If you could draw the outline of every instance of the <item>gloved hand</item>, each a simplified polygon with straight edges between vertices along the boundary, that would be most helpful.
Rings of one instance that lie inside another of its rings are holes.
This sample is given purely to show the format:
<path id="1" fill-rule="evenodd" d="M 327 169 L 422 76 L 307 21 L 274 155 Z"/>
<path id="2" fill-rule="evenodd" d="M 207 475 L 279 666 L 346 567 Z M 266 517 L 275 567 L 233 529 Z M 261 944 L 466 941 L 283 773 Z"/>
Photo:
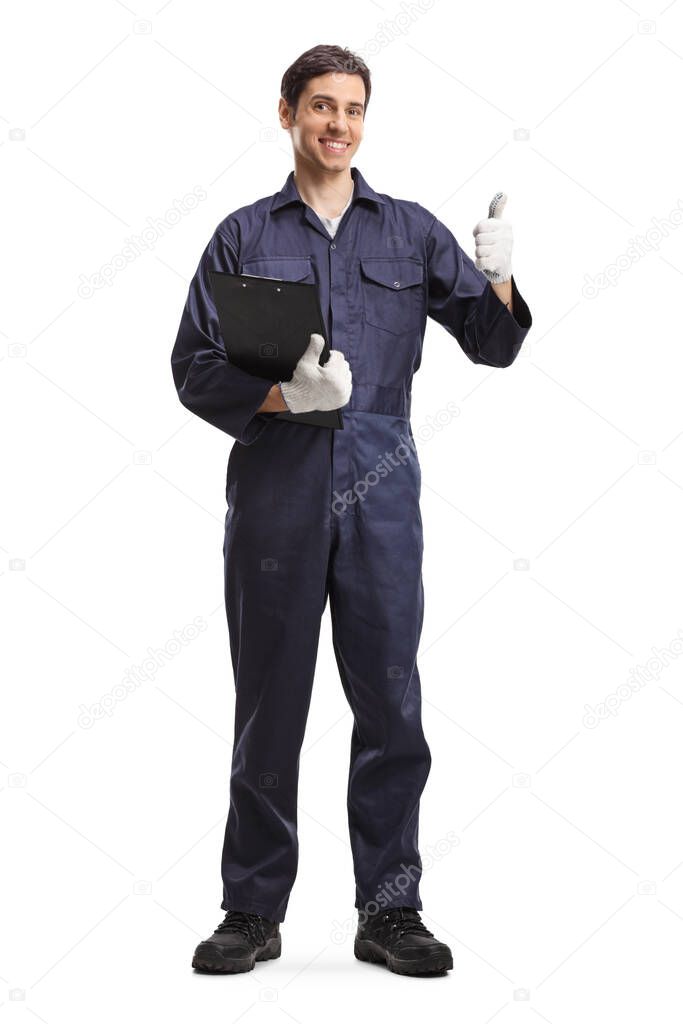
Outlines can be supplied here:
<path id="1" fill-rule="evenodd" d="M 511 256 L 513 237 L 510 222 L 501 219 L 503 209 L 507 200 L 506 193 L 497 192 L 489 205 L 489 217 L 479 222 L 472 231 L 475 238 L 475 266 L 493 283 L 502 283 L 511 279 Z"/>
<path id="2" fill-rule="evenodd" d="M 317 410 L 322 411 L 334 410 L 345 405 L 350 398 L 352 386 L 351 368 L 342 353 L 336 349 L 331 351 L 326 365 L 319 365 L 319 359 L 324 347 L 324 338 L 319 334 L 311 334 L 308 347 L 297 363 L 290 381 L 279 383 L 280 390 L 290 411 L 295 414 Z"/>

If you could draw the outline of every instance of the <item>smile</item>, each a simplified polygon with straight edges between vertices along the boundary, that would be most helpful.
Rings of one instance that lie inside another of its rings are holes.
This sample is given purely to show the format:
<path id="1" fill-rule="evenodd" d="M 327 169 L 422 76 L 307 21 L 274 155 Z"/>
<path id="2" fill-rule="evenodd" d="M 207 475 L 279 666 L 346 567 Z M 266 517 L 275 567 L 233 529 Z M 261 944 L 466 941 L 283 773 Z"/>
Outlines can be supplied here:
<path id="1" fill-rule="evenodd" d="M 318 139 L 324 147 L 330 151 L 335 152 L 343 152 L 351 144 L 347 142 L 340 142 L 324 138 Z"/>

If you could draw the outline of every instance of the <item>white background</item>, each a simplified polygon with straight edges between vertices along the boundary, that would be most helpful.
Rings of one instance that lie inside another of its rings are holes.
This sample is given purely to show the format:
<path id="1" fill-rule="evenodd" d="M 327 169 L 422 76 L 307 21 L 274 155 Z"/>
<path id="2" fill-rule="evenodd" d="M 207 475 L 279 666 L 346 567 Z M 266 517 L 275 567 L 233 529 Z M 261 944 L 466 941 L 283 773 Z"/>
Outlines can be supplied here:
<path id="1" fill-rule="evenodd" d="M 3 914 L 0 1020 L 238 1020 L 413 1019 L 443 1014 L 462 1021 L 680 1020 L 683 943 L 682 697 L 680 656 L 683 483 L 681 272 L 680 98 L 683 70 L 683 3 L 626 2 L 434 4 L 397 24 L 402 5 L 371 2 L 226 5 L 208 2 L 19 4 L 4 5 L 0 70 L 2 481 L 0 537 L 4 686 L 0 732 Z M 419 825 L 423 858 L 451 831 L 458 839 L 422 876 L 424 920 L 454 951 L 455 971 L 432 983 L 399 977 L 353 959 L 354 891 L 345 802 L 351 720 L 334 662 L 326 611 L 309 723 L 301 759 L 299 872 L 283 927 L 283 957 L 240 977 L 209 978 L 191 972 L 191 951 L 222 920 L 220 857 L 227 808 L 234 694 L 221 589 L 225 470 L 231 439 L 181 408 L 171 381 L 170 356 L 191 275 L 217 223 L 232 210 L 280 190 L 294 160 L 276 113 L 282 72 L 301 52 L 320 42 L 349 46 L 367 59 L 374 79 L 363 144 L 354 161 L 375 190 L 421 203 L 444 221 L 473 256 L 472 230 L 497 190 L 506 191 L 514 236 L 513 271 L 535 320 L 517 362 L 505 370 L 473 365 L 443 328 L 430 321 L 412 399 L 414 432 L 454 400 L 460 415 L 421 443 L 426 608 L 420 658 L 425 732 L 434 758 Z M 198 615 L 208 626 L 90 729 L 78 717 Z M 206 198 L 87 299 L 78 287 L 197 186 Z M 629 241 L 672 213 L 675 218 L 639 259 L 628 258 Z M 587 293 L 584 282 L 620 261 L 613 285 Z M 583 716 L 608 699 L 612 713 L 604 719 Z M 377 43 L 379 26 L 388 21 L 396 38 Z M 671 652 L 643 674 L 654 648 Z"/>

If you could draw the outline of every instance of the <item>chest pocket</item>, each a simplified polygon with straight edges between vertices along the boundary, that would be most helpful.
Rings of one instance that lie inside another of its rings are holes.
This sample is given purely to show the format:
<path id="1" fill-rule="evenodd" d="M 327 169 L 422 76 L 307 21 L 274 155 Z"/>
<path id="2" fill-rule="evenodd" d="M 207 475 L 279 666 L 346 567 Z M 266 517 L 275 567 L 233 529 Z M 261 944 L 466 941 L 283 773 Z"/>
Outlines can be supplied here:
<path id="1" fill-rule="evenodd" d="M 423 318 L 423 293 L 424 267 L 420 260 L 407 257 L 361 257 L 363 306 L 365 320 L 368 324 L 397 335 L 412 331 L 419 327 Z"/>
<path id="2" fill-rule="evenodd" d="M 271 257 L 261 257 L 246 259 L 242 265 L 241 273 L 250 275 L 288 281 L 314 283 L 315 280 L 310 256 L 275 256 Z"/>

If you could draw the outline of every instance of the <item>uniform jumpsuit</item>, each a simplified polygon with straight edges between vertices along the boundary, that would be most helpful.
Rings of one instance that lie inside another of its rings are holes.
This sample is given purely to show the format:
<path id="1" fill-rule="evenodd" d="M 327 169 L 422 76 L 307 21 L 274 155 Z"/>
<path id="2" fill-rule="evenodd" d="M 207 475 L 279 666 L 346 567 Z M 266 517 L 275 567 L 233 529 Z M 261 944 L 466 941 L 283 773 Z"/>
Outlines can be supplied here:
<path id="1" fill-rule="evenodd" d="M 357 907 L 407 905 L 423 909 L 418 889 L 422 866 L 418 848 L 419 801 L 430 770 L 431 754 L 422 729 L 420 682 L 416 659 L 423 619 L 420 469 L 409 419 L 413 373 L 419 368 L 427 315 L 443 325 L 473 362 L 501 368 L 512 364 L 531 325 L 530 311 L 512 279 L 513 313 L 507 309 L 446 226 L 420 204 L 375 192 L 352 166 L 353 194 L 333 237 L 313 209 L 301 200 L 292 170 L 279 192 L 236 210 L 218 224 L 191 282 L 171 360 L 175 386 L 182 405 L 235 439 L 227 464 L 224 554 L 226 609 L 236 696 L 229 808 L 222 859 L 223 909 L 251 911 L 282 922 L 298 867 L 297 802 L 299 759 L 311 696 L 322 615 L 329 599 L 334 652 L 342 685 L 353 714 L 347 801 Z M 330 346 L 342 352 L 352 368 L 353 389 L 339 431 L 280 419 L 257 411 L 273 384 L 227 362 L 210 287 L 209 270 L 316 283 Z"/>

